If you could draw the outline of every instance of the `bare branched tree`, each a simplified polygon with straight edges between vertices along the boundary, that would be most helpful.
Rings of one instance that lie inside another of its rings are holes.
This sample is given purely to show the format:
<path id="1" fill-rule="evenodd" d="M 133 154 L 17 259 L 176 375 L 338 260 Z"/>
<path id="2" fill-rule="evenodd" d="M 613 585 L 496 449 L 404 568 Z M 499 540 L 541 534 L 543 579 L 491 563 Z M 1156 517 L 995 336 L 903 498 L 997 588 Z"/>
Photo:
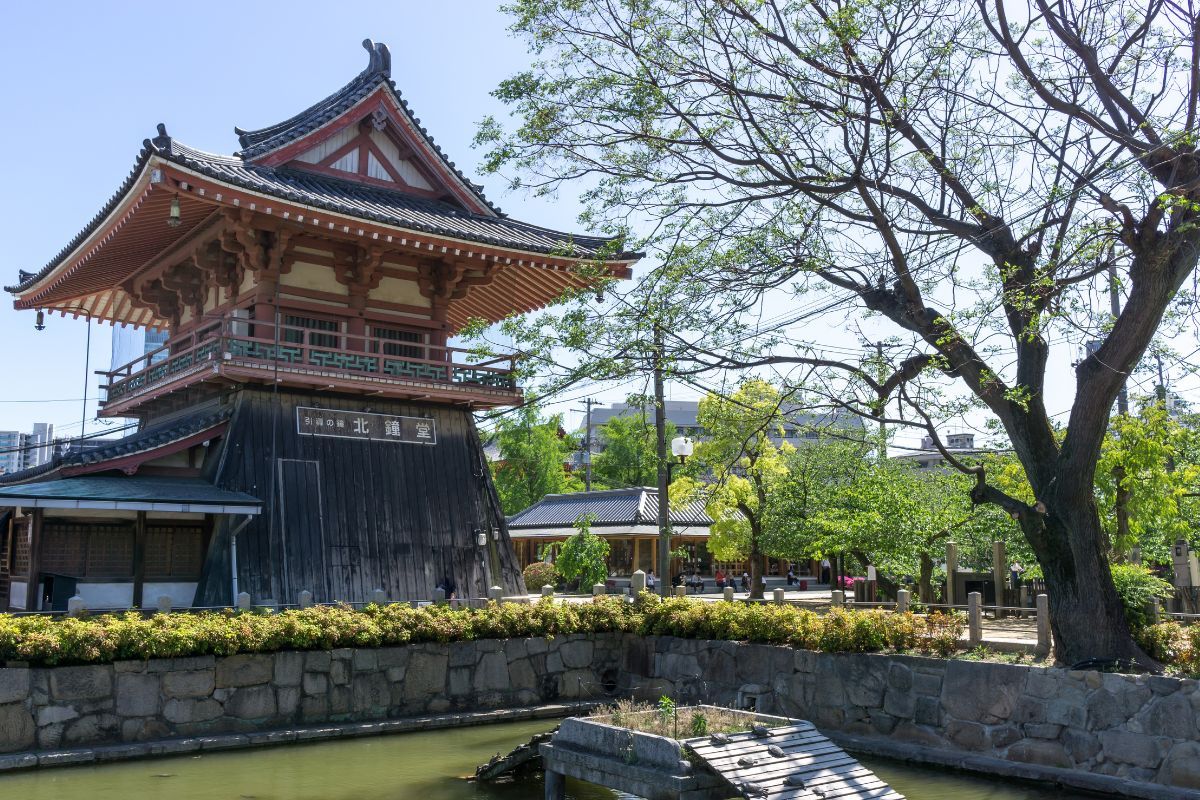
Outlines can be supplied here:
<path id="1" fill-rule="evenodd" d="M 888 377 L 858 362 L 825 358 L 818 348 L 730 345 L 725 336 L 692 338 L 679 351 L 678 370 L 791 364 L 844 376 L 854 391 L 829 393 L 846 405 L 879 415 L 896 402 L 907 412 L 900 421 L 933 427 L 932 378 L 952 379 L 1001 425 L 1026 471 L 1036 502 L 1027 503 L 998 489 L 977 466 L 974 501 L 1000 505 L 1019 522 L 1047 576 L 1059 657 L 1070 663 L 1092 658 L 1146 659 L 1132 639 L 1108 571 L 1108 548 L 1093 495 L 1095 468 L 1113 402 L 1200 257 L 1200 158 L 1197 153 L 1200 53 L 1195 6 L 1172 0 L 1025 0 L 520 0 L 510 7 L 514 32 L 528 40 L 537 61 L 496 90 L 521 123 L 512 133 L 488 119 L 477 137 L 490 150 L 486 168 L 515 175 L 514 183 L 546 193 L 578 185 L 594 222 L 614 228 L 643 225 L 647 246 L 664 256 L 662 271 L 715 326 L 775 291 L 843 296 L 894 325 L 917 346 Z M 1082 330 L 1103 343 L 1076 367 L 1076 390 L 1064 436 L 1054 428 L 1046 407 L 1047 367 L 1053 335 Z M 1083 292 L 1106 280 L 1114 269 L 1126 298 L 1118 319 L 1102 324 L 1085 309 Z"/>

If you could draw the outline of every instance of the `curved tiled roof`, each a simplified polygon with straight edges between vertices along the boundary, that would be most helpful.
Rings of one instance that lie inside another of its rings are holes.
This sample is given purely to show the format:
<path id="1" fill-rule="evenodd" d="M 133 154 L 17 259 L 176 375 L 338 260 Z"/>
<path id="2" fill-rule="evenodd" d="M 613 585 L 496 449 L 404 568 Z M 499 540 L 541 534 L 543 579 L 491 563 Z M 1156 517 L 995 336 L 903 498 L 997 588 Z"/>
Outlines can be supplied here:
<path id="1" fill-rule="evenodd" d="M 228 420 L 232 412 L 231 406 L 213 412 L 149 427 L 145 429 L 101 447 L 57 456 L 44 464 L 14 473 L 0 474 L 0 484 L 17 484 L 68 467 L 97 465 L 109 461 L 160 448 L 210 429 Z"/>
<path id="2" fill-rule="evenodd" d="M 548 495 L 538 502 L 508 519 L 508 528 L 518 530 L 524 528 L 571 527 L 582 514 L 590 514 L 593 518 L 591 524 L 595 529 L 610 526 L 656 525 L 658 518 L 657 512 L 658 492 L 653 486 L 566 494 Z M 697 500 L 683 508 L 670 510 L 672 525 L 690 525 L 709 526 L 714 521 L 704 512 L 704 502 Z"/>
<path id="3" fill-rule="evenodd" d="M 332 121 L 380 87 L 385 87 L 411 123 L 441 160 L 482 203 L 498 215 L 504 213 L 486 198 L 480 185 L 469 180 L 436 144 L 433 138 L 421 124 L 390 78 L 390 54 L 385 44 L 373 43 L 369 39 L 362 42 L 371 57 L 367 68 L 342 88 L 289 119 L 271 126 L 255 130 L 234 129 L 242 148 L 238 155 L 250 160 L 284 146 Z"/>

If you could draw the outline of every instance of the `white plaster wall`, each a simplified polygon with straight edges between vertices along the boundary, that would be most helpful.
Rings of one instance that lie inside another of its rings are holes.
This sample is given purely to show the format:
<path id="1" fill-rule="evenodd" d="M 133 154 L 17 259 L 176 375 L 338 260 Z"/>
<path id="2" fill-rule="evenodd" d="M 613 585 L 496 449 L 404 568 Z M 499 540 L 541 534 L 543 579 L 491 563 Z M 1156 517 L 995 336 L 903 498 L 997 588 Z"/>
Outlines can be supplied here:
<path id="1" fill-rule="evenodd" d="M 133 596 L 133 583 L 89 583 L 79 582 L 77 586 L 77 594 L 83 599 L 85 607 L 92 609 L 113 608 L 128 608 L 132 606 Z"/>
<path id="2" fill-rule="evenodd" d="M 143 608 L 155 608 L 159 597 L 163 595 L 171 596 L 173 608 L 186 608 L 192 605 L 198 584 L 194 582 L 145 582 L 143 586 Z"/>
<path id="3" fill-rule="evenodd" d="M 10 583 L 9 596 L 9 604 L 12 609 L 25 610 L 25 600 L 27 589 L 27 582 L 14 580 Z"/>

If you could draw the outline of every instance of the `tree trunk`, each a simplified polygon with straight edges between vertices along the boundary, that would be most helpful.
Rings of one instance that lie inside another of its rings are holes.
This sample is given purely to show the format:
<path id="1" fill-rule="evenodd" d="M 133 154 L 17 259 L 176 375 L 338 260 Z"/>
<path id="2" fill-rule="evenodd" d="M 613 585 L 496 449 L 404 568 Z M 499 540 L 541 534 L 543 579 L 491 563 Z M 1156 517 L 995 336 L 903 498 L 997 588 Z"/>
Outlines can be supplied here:
<path id="1" fill-rule="evenodd" d="M 1056 660 L 1069 665 L 1088 659 L 1133 661 L 1149 667 L 1158 666 L 1133 641 L 1122 602 L 1112 582 L 1107 544 L 1091 488 L 1091 482 L 1075 479 L 1063 468 L 1054 484 L 1040 535 L 1031 538 L 1044 573 L 1049 596 Z"/>
<path id="2" fill-rule="evenodd" d="M 934 602 L 932 583 L 933 562 L 931 556 L 925 552 L 921 552 L 920 556 L 918 584 L 918 597 L 921 602 L 927 604 Z"/>
<path id="3" fill-rule="evenodd" d="M 750 564 L 750 599 L 762 599 L 764 595 L 763 572 L 763 555 L 759 543 L 759 536 L 756 532 L 752 537 L 749 560 Z"/>

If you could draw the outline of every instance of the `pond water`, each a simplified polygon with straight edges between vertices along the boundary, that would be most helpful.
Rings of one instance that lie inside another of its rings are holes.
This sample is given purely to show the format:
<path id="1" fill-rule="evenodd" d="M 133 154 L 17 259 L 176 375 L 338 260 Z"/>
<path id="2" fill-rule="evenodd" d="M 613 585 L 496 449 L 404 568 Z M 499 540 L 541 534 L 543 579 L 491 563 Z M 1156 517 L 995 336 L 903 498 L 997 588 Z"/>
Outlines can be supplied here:
<path id="1" fill-rule="evenodd" d="M 33 771 L 0 776 L 0 796 L 30 800 L 326 800 L 542 800 L 541 780 L 495 785 L 476 785 L 462 779 L 496 752 L 506 752 L 538 732 L 553 728 L 554 721 L 529 721 L 339 741 L 137 761 L 96 766 Z M 865 763 L 910 800 L 1080 800 L 1086 795 L 917 768 L 893 762 L 864 759 Z M 614 800 L 623 796 L 588 784 L 568 782 L 568 797 L 574 800 Z"/>

